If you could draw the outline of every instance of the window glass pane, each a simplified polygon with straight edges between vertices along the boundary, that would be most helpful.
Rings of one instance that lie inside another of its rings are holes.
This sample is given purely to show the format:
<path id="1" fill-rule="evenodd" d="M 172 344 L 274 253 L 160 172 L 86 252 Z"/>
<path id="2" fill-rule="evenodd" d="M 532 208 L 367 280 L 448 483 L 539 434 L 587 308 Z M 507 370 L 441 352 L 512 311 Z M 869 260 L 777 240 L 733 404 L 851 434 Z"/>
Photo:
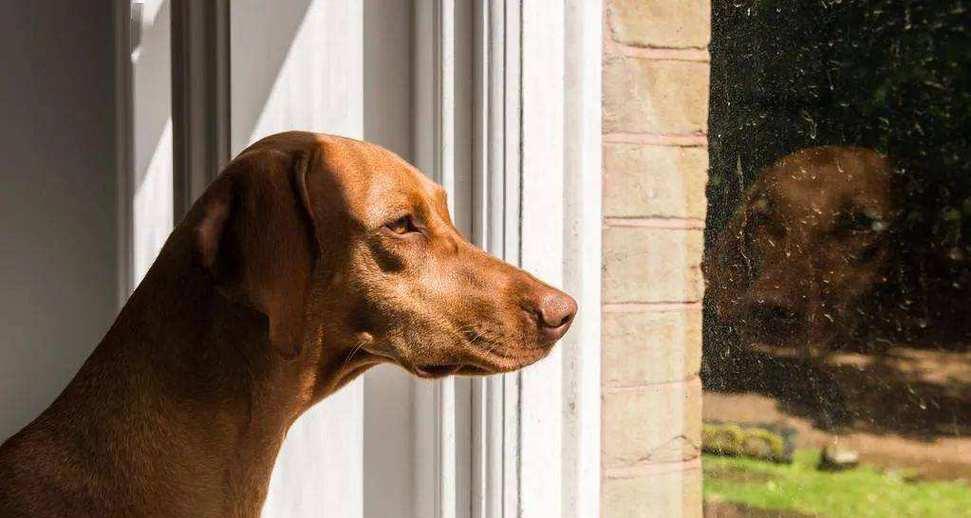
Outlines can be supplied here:
<path id="1" fill-rule="evenodd" d="M 771 508 L 822 516 L 970 516 L 971 510 L 971 280 L 971 60 L 970 5 L 960 0 L 928 2 L 893 0 L 715 0 L 713 8 L 709 202 L 705 266 L 707 282 L 704 347 L 705 489 L 708 507 Z"/>

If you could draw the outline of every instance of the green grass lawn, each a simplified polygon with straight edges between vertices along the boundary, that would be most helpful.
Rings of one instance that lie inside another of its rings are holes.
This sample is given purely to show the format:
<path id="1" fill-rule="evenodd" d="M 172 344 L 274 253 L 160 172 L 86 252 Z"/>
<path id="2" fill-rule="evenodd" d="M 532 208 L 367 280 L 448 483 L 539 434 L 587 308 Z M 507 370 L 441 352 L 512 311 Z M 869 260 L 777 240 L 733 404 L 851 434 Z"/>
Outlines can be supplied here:
<path id="1" fill-rule="evenodd" d="M 910 517 L 919 518 L 954 518 L 971 517 L 971 486 L 963 482 L 911 482 L 906 480 L 905 473 L 880 471 L 864 466 L 838 473 L 823 472 L 815 469 L 820 453 L 816 450 L 797 450 L 792 465 L 777 464 L 751 459 L 705 455 L 703 459 L 705 499 L 743 504 L 756 508 L 795 511 L 826 518 Z"/>

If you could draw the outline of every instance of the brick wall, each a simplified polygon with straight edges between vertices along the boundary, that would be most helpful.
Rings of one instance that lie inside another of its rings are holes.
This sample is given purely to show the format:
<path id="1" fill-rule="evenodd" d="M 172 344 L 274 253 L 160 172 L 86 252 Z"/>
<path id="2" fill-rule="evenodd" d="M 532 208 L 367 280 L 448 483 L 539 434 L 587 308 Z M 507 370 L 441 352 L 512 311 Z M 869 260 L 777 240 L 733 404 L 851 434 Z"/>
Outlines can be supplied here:
<path id="1" fill-rule="evenodd" d="M 602 506 L 604 518 L 672 517 L 701 517 L 700 427 L 701 385 L 698 377 L 701 349 L 702 251 L 708 157 L 707 140 L 710 16 L 710 0 L 605 0 L 603 81 L 604 233 L 603 439 Z"/>

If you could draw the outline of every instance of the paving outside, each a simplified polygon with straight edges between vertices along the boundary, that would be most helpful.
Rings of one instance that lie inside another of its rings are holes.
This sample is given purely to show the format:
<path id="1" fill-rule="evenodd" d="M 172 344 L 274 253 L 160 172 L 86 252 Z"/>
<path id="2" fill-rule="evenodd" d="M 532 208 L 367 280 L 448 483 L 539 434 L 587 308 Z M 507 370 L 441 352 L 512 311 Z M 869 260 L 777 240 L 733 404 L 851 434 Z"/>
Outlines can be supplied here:
<path id="1" fill-rule="evenodd" d="M 956 499 L 971 498 L 971 352 L 933 350 L 898 346 L 878 355 L 853 352 L 837 352 L 815 363 L 808 363 L 784 351 L 753 347 L 734 365 L 748 365 L 751 371 L 723 377 L 709 375 L 706 382 L 716 390 L 705 390 L 703 398 L 704 420 L 744 423 L 769 423 L 783 425 L 797 431 L 794 439 L 797 452 L 816 451 L 837 440 L 841 446 L 859 452 L 861 468 L 903 477 L 904 488 L 915 489 L 914 485 L 940 483 L 949 484 L 951 489 L 937 499 L 943 506 Z M 732 516 L 733 503 L 708 501 L 706 516 Z M 726 472 L 706 469 L 706 487 L 723 481 Z M 912 516 L 901 511 L 887 516 Z M 740 516 L 763 516 L 759 514 L 736 514 Z M 764 516 L 800 516 L 788 514 Z M 756 485 L 765 481 L 751 480 Z"/>

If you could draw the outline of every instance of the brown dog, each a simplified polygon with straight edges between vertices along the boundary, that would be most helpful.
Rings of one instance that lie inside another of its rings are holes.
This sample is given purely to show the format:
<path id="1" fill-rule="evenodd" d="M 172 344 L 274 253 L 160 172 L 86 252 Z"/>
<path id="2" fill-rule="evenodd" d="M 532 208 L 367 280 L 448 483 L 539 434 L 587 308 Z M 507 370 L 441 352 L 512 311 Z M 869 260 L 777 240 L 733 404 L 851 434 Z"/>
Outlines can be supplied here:
<path id="1" fill-rule="evenodd" d="M 883 280 L 892 253 L 891 231 L 899 210 L 892 181 L 893 168 L 889 160 L 875 151 L 861 148 L 832 146 L 804 149 L 786 156 L 761 173 L 713 247 L 707 253 L 705 265 L 710 300 L 720 321 L 739 330 L 748 343 L 789 346 L 808 355 L 816 346 L 825 346 L 849 323 L 857 320 L 857 303 Z"/>
<path id="2" fill-rule="evenodd" d="M 545 356 L 570 325 L 577 306 L 569 296 L 482 252 L 463 240 L 450 222 L 443 190 L 397 156 L 377 146 L 337 137 L 292 131 L 263 139 L 240 154 L 218 177 L 169 238 L 161 254 L 108 333 L 66 389 L 43 414 L 0 447 L 0 515 L 4 517 L 258 517 L 275 459 L 288 428 L 304 411 L 377 363 L 392 362 L 422 377 L 507 372 L 530 364 Z"/>

